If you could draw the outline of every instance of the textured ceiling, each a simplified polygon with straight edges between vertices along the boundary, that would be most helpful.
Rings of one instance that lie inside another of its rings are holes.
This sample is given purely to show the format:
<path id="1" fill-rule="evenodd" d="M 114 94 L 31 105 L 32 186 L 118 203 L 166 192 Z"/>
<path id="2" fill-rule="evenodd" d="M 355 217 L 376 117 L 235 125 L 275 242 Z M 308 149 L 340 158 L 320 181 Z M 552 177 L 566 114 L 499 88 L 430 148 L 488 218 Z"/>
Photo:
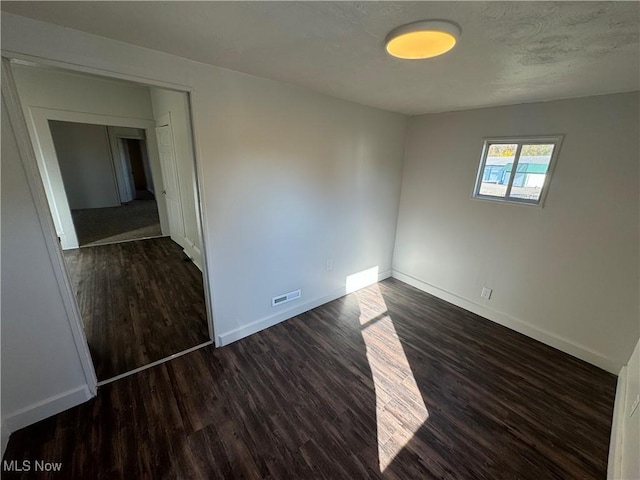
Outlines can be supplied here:
<path id="1" fill-rule="evenodd" d="M 203 62 L 285 82 L 371 106 L 409 114 L 426 113 L 636 90 L 640 89 L 640 2 L 143 2 L 1 2 L 2 10 Z M 460 25 L 463 32 L 458 46 L 445 56 L 423 61 L 404 61 L 390 57 L 384 52 L 383 41 L 389 30 L 402 24 L 425 19 L 448 19 Z"/>

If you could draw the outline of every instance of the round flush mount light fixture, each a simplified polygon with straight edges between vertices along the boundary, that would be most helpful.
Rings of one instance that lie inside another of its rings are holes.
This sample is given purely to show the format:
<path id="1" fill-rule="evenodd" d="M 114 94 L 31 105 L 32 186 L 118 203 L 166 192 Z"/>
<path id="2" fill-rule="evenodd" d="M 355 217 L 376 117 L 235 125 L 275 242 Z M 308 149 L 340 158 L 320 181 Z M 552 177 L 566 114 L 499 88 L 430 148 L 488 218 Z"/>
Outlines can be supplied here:
<path id="1" fill-rule="evenodd" d="M 403 59 L 423 59 L 435 57 L 444 54 L 453 48 L 461 34 L 460 27 L 450 22 L 442 20 L 430 20 L 412 23 L 398 27 L 390 32 L 385 41 L 386 50 L 392 56 Z"/>

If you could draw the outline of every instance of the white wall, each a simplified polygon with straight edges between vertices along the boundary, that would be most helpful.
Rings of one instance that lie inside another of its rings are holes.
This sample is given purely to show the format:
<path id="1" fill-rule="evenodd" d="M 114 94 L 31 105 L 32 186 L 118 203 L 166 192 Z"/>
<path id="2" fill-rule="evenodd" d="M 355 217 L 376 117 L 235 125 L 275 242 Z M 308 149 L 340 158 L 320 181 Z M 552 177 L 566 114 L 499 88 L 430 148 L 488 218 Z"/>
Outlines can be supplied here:
<path id="1" fill-rule="evenodd" d="M 63 180 L 68 201 L 71 209 L 99 208 L 120 206 L 120 203 L 107 134 L 105 126 L 66 122 L 50 121 L 49 123 Z"/>
<path id="2" fill-rule="evenodd" d="M 152 79 L 192 89 L 195 143 L 202 189 L 206 250 L 210 257 L 209 283 L 213 297 L 215 325 L 218 344 L 237 339 L 344 293 L 347 275 L 376 266 L 384 274 L 390 272 L 400 187 L 406 118 L 306 91 L 283 84 L 201 64 L 87 34 L 2 13 L 2 47 L 4 52 L 19 52 L 42 59 L 51 59 L 145 80 Z M 302 299 L 272 309 L 271 296 L 302 288 Z M 32 329 L 37 329 L 45 317 L 35 315 Z M 324 270 L 328 256 L 335 262 L 333 270 Z M 40 286 L 44 291 L 56 289 L 55 283 Z M 36 354 L 29 347 L 24 354 Z M 12 367 L 20 371 L 19 362 Z"/>
<path id="3" fill-rule="evenodd" d="M 268 325 L 273 314 L 281 309 L 270 307 L 270 297 L 301 288 L 303 293 L 300 303 L 324 299 L 344 292 L 347 275 L 377 266 L 382 273 L 390 271 L 400 186 L 405 124 L 403 117 L 309 93 L 273 82 L 221 71 L 211 95 L 198 94 L 194 105 L 197 133 L 203 154 L 203 188 L 213 256 L 214 294 L 218 309 L 218 332 L 223 343 L 247 332 L 246 324 Z M 333 259 L 334 270 L 325 271 L 327 258 Z"/>
<path id="4" fill-rule="evenodd" d="M 64 70 L 59 70 L 21 65 L 14 65 L 12 69 L 23 105 L 123 117 L 153 120 L 153 113 L 150 97 L 149 88 L 94 76 L 89 76 Z M 3 12 L 2 19 L 6 18 Z"/>
<path id="5" fill-rule="evenodd" d="M 413 117 L 410 121 L 394 261 L 394 275 L 459 305 L 539 339 L 617 374 L 629 355 L 639 334 L 639 298 L 638 243 L 639 194 L 638 93 L 632 93 Z M 536 135 L 565 134 L 564 140 L 544 208 L 504 204 L 471 199 L 484 137 Z M 482 285 L 494 289 L 490 300 L 480 299 Z"/>
<path id="6" fill-rule="evenodd" d="M 635 480 L 640 478 L 640 408 L 637 404 L 640 398 L 640 341 L 638 341 L 627 365 L 622 368 L 618 380 L 610 450 L 609 454 L 608 479 L 623 479 Z"/>
<path id="7" fill-rule="evenodd" d="M 2 320 L 1 357 L 2 396 L 1 401 L 2 435 L 62 410 L 89 398 L 87 381 L 79 360 L 61 293 L 57 286 L 54 268 L 46 247 L 44 235 L 22 165 L 13 131 L 7 116 L 3 97 L 2 108 L 1 218 L 1 261 L 2 265 L 1 292 L 1 316 Z"/>
<path id="8" fill-rule="evenodd" d="M 74 248 L 77 244 L 73 230 L 73 224 L 68 209 L 62 180 L 55 157 L 55 153 L 47 119 L 63 120 L 126 127 L 140 127 L 146 122 L 153 124 L 154 120 L 149 88 L 98 77 L 58 70 L 20 65 L 15 65 L 13 71 L 30 132 L 45 180 L 45 188 L 53 213 L 53 219 L 64 248 Z M 154 176 L 154 185 L 162 186 L 159 161 L 156 154 L 155 135 L 152 129 L 149 133 L 154 135 L 147 140 Z M 166 208 L 163 201 L 157 201 L 161 225 L 167 225 Z M 3 22 L 6 16 L 2 14 Z"/>
<path id="9" fill-rule="evenodd" d="M 151 100 L 156 121 L 165 114 L 170 114 L 173 135 L 181 203 L 184 222 L 185 237 L 183 247 L 196 264 L 201 267 L 202 263 L 200 232 L 198 227 L 197 196 L 195 168 L 195 161 L 193 153 L 192 137 L 188 107 L 188 98 L 186 93 L 179 92 L 156 88 L 151 88 Z"/>

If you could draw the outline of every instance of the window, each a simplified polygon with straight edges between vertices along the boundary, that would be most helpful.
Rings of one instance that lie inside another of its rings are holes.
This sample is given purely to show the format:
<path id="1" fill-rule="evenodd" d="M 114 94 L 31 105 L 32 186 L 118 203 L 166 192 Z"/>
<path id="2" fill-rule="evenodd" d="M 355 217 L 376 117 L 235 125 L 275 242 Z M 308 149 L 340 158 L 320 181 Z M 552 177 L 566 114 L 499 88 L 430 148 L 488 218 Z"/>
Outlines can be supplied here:
<path id="1" fill-rule="evenodd" d="M 542 205 L 545 196 L 548 189 L 552 171 L 562 140 L 561 135 L 552 137 L 506 138 L 490 139 L 485 141 L 473 196 L 475 198 L 534 205 Z"/>

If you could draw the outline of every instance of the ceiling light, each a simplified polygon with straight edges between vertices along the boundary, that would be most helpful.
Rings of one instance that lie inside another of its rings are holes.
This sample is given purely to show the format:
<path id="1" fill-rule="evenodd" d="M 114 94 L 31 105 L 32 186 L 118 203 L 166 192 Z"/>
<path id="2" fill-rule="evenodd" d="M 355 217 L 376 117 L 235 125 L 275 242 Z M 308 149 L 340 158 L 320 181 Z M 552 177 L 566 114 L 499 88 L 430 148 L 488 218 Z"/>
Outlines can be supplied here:
<path id="1" fill-rule="evenodd" d="M 421 21 L 401 26 L 391 31 L 385 41 L 386 50 L 392 56 L 403 59 L 425 59 L 441 55 L 452 49 L 455 45 L 461 33 L 460 28 L 456 25 L 447 21 L 436 20 L 432 21 Z"/>

